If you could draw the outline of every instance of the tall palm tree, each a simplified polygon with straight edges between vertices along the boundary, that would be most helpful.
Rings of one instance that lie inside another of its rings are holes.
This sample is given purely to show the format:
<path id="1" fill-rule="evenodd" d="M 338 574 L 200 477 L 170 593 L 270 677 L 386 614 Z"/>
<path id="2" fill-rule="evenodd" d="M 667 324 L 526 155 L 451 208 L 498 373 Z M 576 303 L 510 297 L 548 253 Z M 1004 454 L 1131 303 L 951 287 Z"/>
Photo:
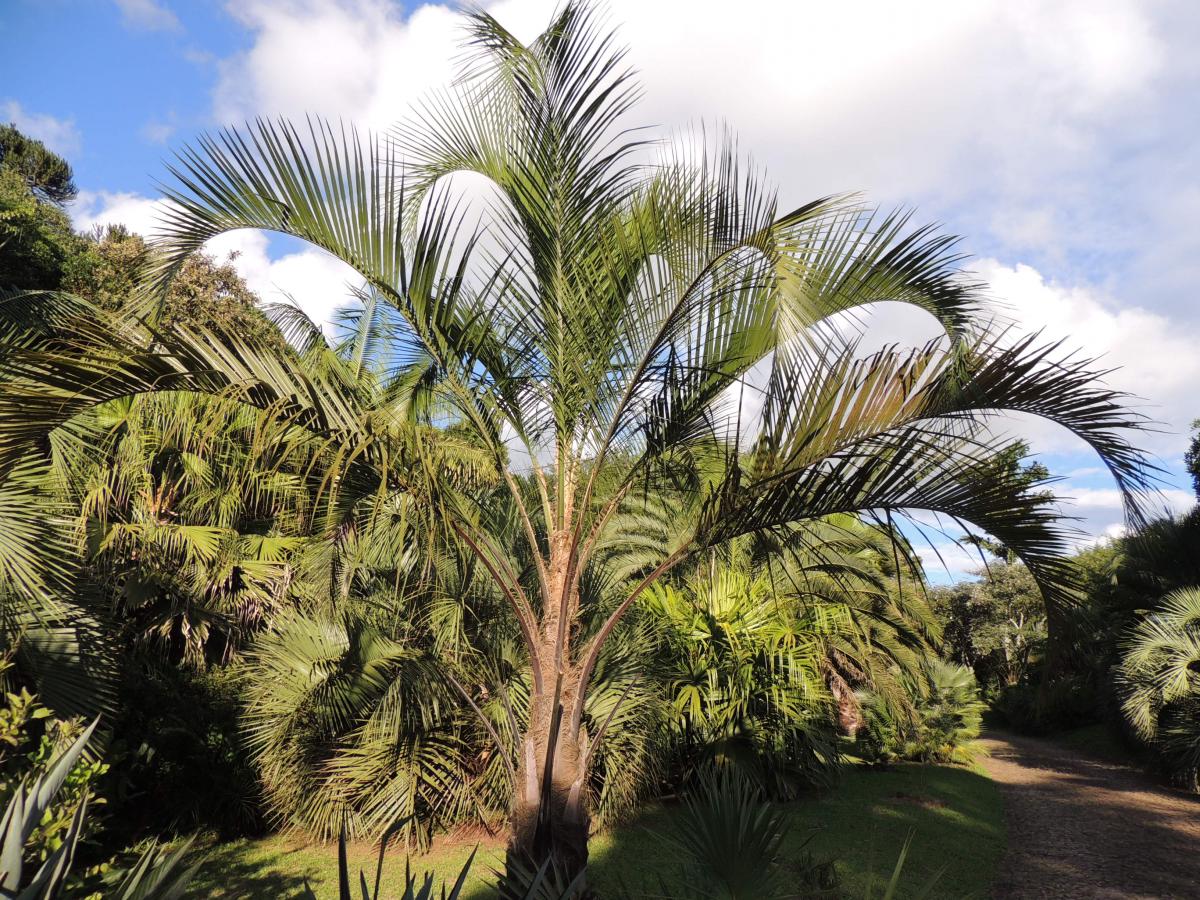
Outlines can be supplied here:
<path id="1" fill-rule="evenodd" d="M 7 472 L 80 411 L 120 395 L 166 389 L 217 392 L 242 399 L 328 444 L 325 502 L 336 512 L 361 497 L 401 492 L 439 528 L 461 540 L 502 593 L 520 630 L 531 684 L 528 724 L 516 749 L 501 748 L 511 787 L 512 854 L 585 866 L 589 820 L 584 786 L 602 725 L 584 714 L 596 666 L 610 636 L 648 587 L 698 552 L 736 537 L 836 513 L 866 511 L 889 519 L 921 510 L 967 521 L 1011 547 L 1034 572 L 1051 607 L 1071 602 L 1067 541 L 1051 507 L 987 463 L 1008 444 L 985 427 L 1004 409 L 1040 416 L 1063 425 L 1096 449 L 1133 507 L 1150 475 L 1123 431 L 1137 422 L 1084 362 L 1028 338 L 990 332 L 984 296 L 960 274 L 953 239 L 837 197 L 783 211 L 727 135 L 700 137 L 675 152 L 625 125 L 639 92 L 619 48 L 583 5 L 569 1 L 537 40 L 525 46 L 485 12 L 467 16 L 470 63 L 453 89 L 430 98 L 388 138 L 368 140 L 329 124 L 258 123 L 201 139 L 172 169 L 177 182 L 151 289 L 165 287 L 188 254 L 216 235 L 239 228 L 267 229 L 306 241 L 351 264 L 388 311 L 390 338 L 371 350 L 388 371 L 420 371 L 438 400 L 432 430 L 456 435 L 490 455 L 500 488 L 459 489 L 442 479 L 429 431 L 389 429 L 387 410 L 367 407 L 343 382 L 238 336 L 130 322 L 118 328 L 81 319 L 50 347 L 18 348 L 4 357 L 0 406 L 0 463 Z M 595 553 L 614 514 L 667 483 L 682 498 L 670 540 L 628 583 L 604 573 Z M 887 348 L 864 357 L 847 316 L 879 300 L 912 303 L 942 322 L 947 337 L 915 349 Z M 454 201 L 460 172 L 488 189 L 470 205 Z"/>

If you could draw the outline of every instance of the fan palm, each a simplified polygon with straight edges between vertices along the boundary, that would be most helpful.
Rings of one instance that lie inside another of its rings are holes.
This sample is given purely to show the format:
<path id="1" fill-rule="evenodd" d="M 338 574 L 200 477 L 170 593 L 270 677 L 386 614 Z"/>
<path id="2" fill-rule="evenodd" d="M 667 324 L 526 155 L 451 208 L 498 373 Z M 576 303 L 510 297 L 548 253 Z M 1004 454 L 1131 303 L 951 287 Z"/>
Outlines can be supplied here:
<path id="1" fill-rule="evenodd" d="M 1176 778 L 1194 790 L 1200 783 L 1200 588 L 1183 588 L 1168 594 L 1158 608 L 1131 630 L 1117 674 L 1123 698 L 1122 709 L 1127 719 L 1141 738 L 1153 743 Z"/>
<path id="2" fill-rule="evenodd" d="M 1097 385 L 1091 365 L 1029 338 L 989 332 L 983 295 L 959 273 L 952 239 L 893 215 L 877 216 L 845 198 L 822 199 L 788 211 L 739 158 L 731 137 L 705 138 L 674 154 L 624 125 L 639 92 L 620 50 L 583 5 L 568 2 L 536 41 L 523 45 L 485 12 L 467 17 L 472 63 L 454 88 L 429 100 L 388 139 L 370 140 L 314 120 L 306 128 L 267 122 L 205 138 L 181 155 L 152 289 L 166 285 L 188 254 L 219 233 L 242 228 L 268 229 L 310 242 L 354 266 L 389 316 L 388 340 L 365 350 L 389 373 L 420 373 L 437 398 L 430 427 L 399 429 L 390 408 L 369 406 L 345 381 L 240 336 L 127 322 L 118 328 L 82 317 L 52 346 L 23 346 L 5 354 L 0 419 L 0 472 L 38 452 L 48 434 L 100 401 L 159 389 L 216 392 L 248 402 L 323 442 L 329 524 L 363 497 L 397 493 L 467 548 L 504 598 L 521 635 L 530 679 L 530 719 L 517 747 L 501 749 L 511 788 L 512 853 L 537 860 L 554 855 L 571 871 L 586 863 L 589 813 L 584 785 L 600 728 L 585 713 L 597 663 L 615 629 L 649 586 L 699 551 L 743 535 L 847 511 L 901 516 L 916 510 L 960 518 L 995 536 L 1026 562 L 1052 607 L 1071 602 L 1067 541 L 1051 507 L 987 463 L 1008 444 L 983 427 L 1006 409 L 1049 418 L 1096 449 L 1132 505 L 1147 485 L 1147 468 L 1123 431 L 1136 423 L 1119 396 Z M 669 483 L 686 499 L 675 537 L 626 584 L 600 577 L 595 552 L 615 512 L 633 497 Z M 890 347 L 864 357 L 845 315 L 879 300 L 912 303 L 943 323 L 947 337 L 916 349 Z M 453 440 L 484 449 L 500 486 L 463 486 L 444 477 L 439 447 Z M 457 173 L 473 173 L 490 185 L 479 218 L 453 199 Z M 583 590 L 592 578 L 608 592 Z"/>
<path id="3" fill-rule="evenodd" d="M 736 767 L 773 795 L 787 795 L 797 774 L 808 783 L 826 781 L 836 763 L 837 749 L 832 726 L 834 702 L 822 679 L 820 641 L 795 614 L 791 604 L 774 594 L 768 581 L 730 567 L 702 567 L 695 577 L 679 585 L 658 583 L 647 592 L 643 606 L 666 627 L 668 648 L 668 690 L 675 714 L 676 741 L 682 764 L 672 769 L 685 780 L 707 764 Z"/>

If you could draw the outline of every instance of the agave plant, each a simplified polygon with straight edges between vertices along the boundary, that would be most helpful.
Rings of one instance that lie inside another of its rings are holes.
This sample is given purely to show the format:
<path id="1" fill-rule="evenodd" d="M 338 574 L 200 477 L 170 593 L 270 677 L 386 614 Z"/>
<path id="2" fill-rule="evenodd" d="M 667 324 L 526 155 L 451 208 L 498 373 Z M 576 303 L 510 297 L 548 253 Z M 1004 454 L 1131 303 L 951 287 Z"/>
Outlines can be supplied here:
<path id="1" fill-rule="evenodd" d="M 0 893 L 18 900 L 50 900 L 62 896 L 72 869 L 75 853 L 87 813 L 87 798 L 81 802 L 58 848 L 32 873 L 26 871 L 24 845 L 37 827 L 82 754 L 96 727 L 95 721 L 41 774 L 19 786 L 9 799 L 0 826 Z M 173 900 L 182 896 L 195 870 L 184 865 L 191 848 L 191 841 L 169 851 L 153 845 L 128 869 L 115 872 L 108 880 L 104 895 L 122 900 Z"/>
<path id="2" fill-rule="evenodd" d="M 683 868 L 685 881 L 684 896 L 720 898 L 758 898 L 773 900 L 795 896 L 794 875 L 781 866 L 783 844 L 790 830 L 786 811 L 762 799 L 761 793 L 750 781 L 733 770 L 708 772 L 684 798 L 679 818 L 671 831 L 658 836 Z"/>
<path id="3" fill-rule="evenodd" d="M 1157 608 L 1133 629 L 1127 639 L 1117 675 L 1119 689 L 1123 696 L 1122 709 L 1126 718 L 1141 738 L 1153 744 L 1174 778 L 1195 791 L 1200 785 L 1200 588 L 1184 588 L 1168 594 Z"/>
<path id="4" fill-rule="evenodd" d="M 791 829 L 787 811 L 765 799 L 760 791 L 737 772 L 727 770 L 707 773 L 686 796 L 672 830 L 658 836 L 680 867 L 679 885 L 669 886 L 660 877 L 658 889 L 631 895 L 667 900 L 763 900 L 848 896 L 839 887 L 836 860 L 815 861 L 811 853 L 784 861 L 784 844 Z M 892 900 L 900 889 L 906 859 L 914 835 L 910 832 L 885 883 L 871 868 L 868 872 L 862 900 L 875 900 L 878 881 L 880 900 Z M 941 875 L 939 870 L 920 888 L 907 887 L 906 894 L 918 898 L 928 897 Z"/>
<path id="5" fill-rule="evenodd" d="M 988 463 L 1010 443 L 985 426 L 1008 409 L 1062 424 L 1096 450 L 1134 509 L 1151 474 L 1125 431 L 1138 423 L 1121 397 L 1099 385 L 1090 364 L 1031 338 L 995 332 L 983 293 L 961 274 L 952 238 L 840 197 L 784 209 L 725 134 L 653 146 L 626 120 L 639 92 L 619 48 L 585 6 L 566 3 L 541 37 L 526 46 L 484 12 L 467 16 L 472 63 L 449 93 L 435 96 L 382 140 L 314 121 L 306 128 L 266 122 L 208 137 L 180 155 L 163 241 L 147 284 L 147 316 L 113 323 L 72 307 L 37 339 L 17 341 L 0 359 L 0 473 L 7 477 L 95 405 L 155 390 L 213 393 L 258 407 L 286 433 L 319 442 L 324 527 L 335 536 L 362 502 L 403 494 L 428 533 L 459 542 L 506 603 L 521 640 L 530 685 L 528 718 L 515 745 L 496 748 L 510 787 L 513 859 L 558 860 L 572 873 L 586 865 L 590 812 L 586 787 L 602 725 L 586 714 L 597 668 L 612 635 L 649 587 L 711 546 L 835 514 L 863 512 L 892 519 L 920 510 L 963 520 L 998 539 L 1029 566 L 1052 610 L 1072 600 L 1068 536 L 1045 498 Z M 218 234 L 246 227 L 280 232 L 322 248 L 355 267 L 386 314 L 382 341 L 363 347 L 363 356 L 402 385 L 422 384 L 437 415 L 416 425 L 340 376 L 250 337 L 188 327 L 156 328 L 151 303 L 193 251 Z M 615 514 L 669 484 L 681 498 L 670 541 L 627 580 L 608 575 L 596 551 Z M 947 336 L 922 347 L 863 353 L 846 315 L 883 300 L 914 304 L 941 323 Z M 473 213 L 456 202 L 452 174 L 480 175 L 491 191 Z M 491 480 L 460 479 L 453 458 L 478 452 Z"/>

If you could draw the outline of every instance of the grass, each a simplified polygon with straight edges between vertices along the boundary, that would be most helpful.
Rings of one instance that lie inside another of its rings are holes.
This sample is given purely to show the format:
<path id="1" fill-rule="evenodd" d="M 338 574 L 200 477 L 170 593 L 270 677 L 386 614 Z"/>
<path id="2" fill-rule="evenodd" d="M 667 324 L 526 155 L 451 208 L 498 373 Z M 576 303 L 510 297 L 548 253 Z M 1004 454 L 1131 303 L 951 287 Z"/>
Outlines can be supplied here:
<path id="1" fill-rule="evenodd" d="M 847 770 L 837 789 L 823 796 L 791 803 L 792 827 L 785 850 L 793 863 L 809 852 L 817 859 L 836 858 L 846 896 L 861 899 L 874 875 L 876 897 L 887 880 L 909 832 L 915 833 L 903 873 L 901 897 L 912 896 L 936 873 L 941 872 L 930 898 L 986 897 L 1005 843 L 1001 801 L 995 785 L 979 771 L 953 767 L 904 765 L 882 772 L 855 766 Z M 262 840 L 230 842 L 214 848 L 188 896 L 198 898 L 280 898 L 296 896 L 307 880 L 319 898 L 336 898 L 336 847 L 303 846 L 281 836 Z M 673 872 L 651 831 L 668 829 L 674 810 L 660 806 L 629 825 L 595 837 L 591 845 L 590 878 L 601 897 L 610 897 L 621 887 L 652 887 L 659 876 L 669 879 Z M 453 880 L 475 844 L 443 842 L 413 861 L 414 870 L 432 870 L 438 879 Z M 493 897 L 487 885 L 503 857 L 502 844 L 494 841 L 479 846 L 467 896 L 472 900 Z M 385 866 L 383 897 L 395 896 L 403 882 L 404 865 L 401 854 L 391 854 Z M 350 848 L 351 870 L 374 871 L 375 856 L 370 847 Z"/>

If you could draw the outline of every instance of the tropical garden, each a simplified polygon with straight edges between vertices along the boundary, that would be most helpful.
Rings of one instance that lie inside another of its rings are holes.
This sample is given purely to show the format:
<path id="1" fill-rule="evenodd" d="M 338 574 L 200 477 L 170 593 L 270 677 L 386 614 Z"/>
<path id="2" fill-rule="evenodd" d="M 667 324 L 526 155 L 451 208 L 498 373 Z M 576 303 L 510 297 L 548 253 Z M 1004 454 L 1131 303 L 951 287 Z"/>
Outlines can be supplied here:
<path id="1" fill-rule="evenodd" d="M 6 803 L 0 883 L 6 896 L 249 896 L 380 896 L 377 853 L 389 897 L 495 890 L 505 897 L 664 896 L 961 896 L 987 887 L 919 859 L 921 842 L 981 840 L 966 856 L 995 858 L 1004 840 L 997 799 L 974 766 L 982 720 L 1038 734 L 1086 727 L 1188 791 L 1200 788 L 1200 515 L 1156 517 L 1156 467 L 1137 447 L 1145 421 L 1076 350 L 1003 326 L 946 233 L 840 195 L 785 209 L 728 132 L 702 132 L 680 146 L 639 128 L 639 85 L 617 40 L 584 5 L 566 4 L 536 41 L 523 45 L 485 12 L 470 15 L 462 79 L 378 136 L 327 121 L 259 121 L 185 146 L 163 177 L 169 212 L 155 241 L 115 228 L 77 234 L 64 210 L 75 192 L 69 163 L 11 126 L 0 131 L 0 465 L 0 782 Z M 236 229 L 260 229 L 309 243 L 350 264 L 362 285 L 332 325 L 311 321 L 295 303 L 264 303 L 205 242 Z M 1090 446 L 1126 499 L 1128 535 L 1081 551 L 1044 468 L 1014 432 L 1013 412 L 1054 422 Z M 938 322 L 943 336 L 923 346 L 864 349 L 860 315 L 882 302 L 913 305 Z M 945 526 L 979 555 L 977 577 L 936 585 L 921 562 L 920 535 Z M 879 822 L 880 853 L 868 863 L 854 831 L 882 797 L 909 802 L 916 830 Z M 939 813 L 939 790 L 994 829 L 970 839 Z M 1188 460 L 1200 487 L 1200 437 Z"/>

